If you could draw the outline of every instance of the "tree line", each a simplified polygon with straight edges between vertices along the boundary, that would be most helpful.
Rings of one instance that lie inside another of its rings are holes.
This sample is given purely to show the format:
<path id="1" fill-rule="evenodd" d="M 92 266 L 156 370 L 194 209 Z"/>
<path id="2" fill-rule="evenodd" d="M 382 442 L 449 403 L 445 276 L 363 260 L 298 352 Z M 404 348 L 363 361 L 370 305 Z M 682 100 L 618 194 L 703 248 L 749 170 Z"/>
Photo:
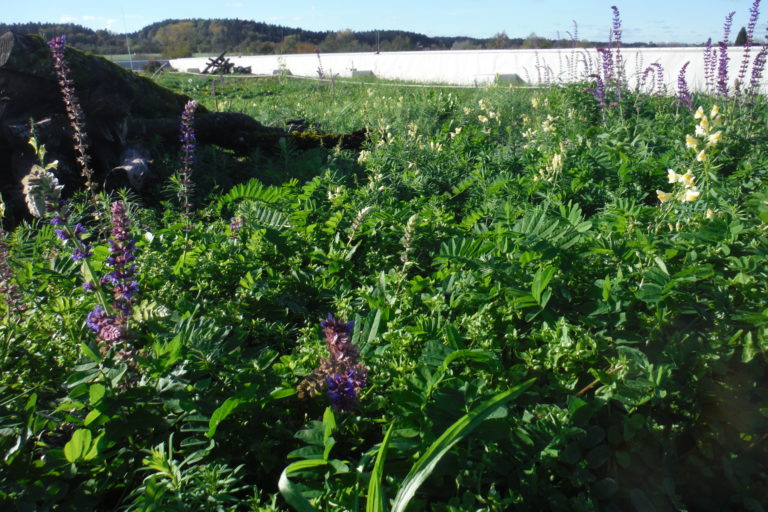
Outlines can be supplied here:
<path id="1" fill-rule="evenodd" d="M 149 25 L 133 33 L 119 34 L 104 30 L 94 30 L 75 24 L 44 23 L 0 24 L 0 33 L 9 30 L 30 34 L 38 34 L 48 39 L 63 34 L 67 35 L 69 44 L 79 49 L 99 54 L 125 54 L 129 45 L 133 54 L 159 54 L 168 58 L 186 57 L 198 53 L 213 53 L 227 51 L 232 54 L 267 54 L 355 52 L 433 50 L 559 48 L 604 46 L 608 43 L 565 38 L 549 39 L 532 34 L 524 38 L 509 37 L 504 31 L 489 38 L 451 37 L 432 37 L 417 33 L 397 30 L 359 31 L 346 30 L 319 32 L 247 20 L 231 19 L 171 19 Z M 652 43 L 632 43 L 623 46 L 658 46 Z"/>

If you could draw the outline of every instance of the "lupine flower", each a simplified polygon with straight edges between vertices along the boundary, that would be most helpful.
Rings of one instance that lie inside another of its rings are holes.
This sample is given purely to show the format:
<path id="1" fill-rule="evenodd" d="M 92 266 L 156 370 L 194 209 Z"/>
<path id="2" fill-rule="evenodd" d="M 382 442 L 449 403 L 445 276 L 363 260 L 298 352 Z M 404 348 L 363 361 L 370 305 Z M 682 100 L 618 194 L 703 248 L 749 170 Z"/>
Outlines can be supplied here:
<path id="1" fill-rule="evenodd" d="M 349 340 L 354 326 L 354 322 L 344 322 L 329 313 L 327 318 L 320 323 L 325 336 L 329 357 L 322 359 L 318 368 L 308 377 L 303 380 L 297 387 L 299 398 L 312 397 L 318 394 L 324 385 L 333 407 L 336 411 L 347 412 L 353 409 L 356 404 L 360 391 L 367 383 L 367 370 L 363 364 L 359 362 L 359 348 Z"/>
<path id="2" fill-rule="evenodd" d="M 194 112 L 197 106 L 196 100 L 191 100 L 186 103 L 183 111 L 180 129 L 180 141 L 182 144 L 182 167 L 179 173 L 180 183 L 179 197 L 181 206 L 186 216 L 191 215 L 191 199 L 194 189 L 194 185 L 191 179 L 192 169 L 195 160 L 196 142 L 196 136 L 194 130 Z"/>
<path id="3" fill-rule="evenodd" d="M 47 42 L 53 54 L 54 66 L 58 79 L 59 86 L 63 97 L 66 110 L 73 132 L 74 146 L 78 154 L 77 160 L 81 168 L 81 174 L 86 181 L 85 185 L 88 190 L 94 190 L 95 186 L 88 151 L 89 144 L 85 126 L 85 117 L 75 90 L 70 70 L 65 58 L 66 36 L 62 35 Z"/>

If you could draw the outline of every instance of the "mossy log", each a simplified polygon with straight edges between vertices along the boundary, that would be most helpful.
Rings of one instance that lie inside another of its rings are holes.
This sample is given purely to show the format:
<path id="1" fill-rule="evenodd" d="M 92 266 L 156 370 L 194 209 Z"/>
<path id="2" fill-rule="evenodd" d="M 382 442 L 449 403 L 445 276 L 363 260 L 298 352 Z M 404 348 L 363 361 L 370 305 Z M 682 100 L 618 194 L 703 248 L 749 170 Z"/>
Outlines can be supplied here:
<path id="1" fill-rule="evenodd" d="M 84 115 L 96 181 L 108 185 L 128 185 L 127 179 L 113 179 L 118 175 L 132 169 L 150 170 L 151 155 L 146 143 L 151 139 L 163 142 L 154 146 L 165 152 L 181 146 L 178 141 L 181 111 L 191 98 L 167 89 L 104 58 L 66 47 L 65 56 Z M 23 214 L 20 183 L 37 159 L 28 143 L 32 125 L 40 142 L 46 145 L 50 159 L 59 161 L 58 176 L 70 192 L 83 186 L 72 142 L 72 129 L 68 120 L 49 48 L 41 37 L 20 34 L 10 31 L 0 36 L 0 193 L 17 216 Z M 267 153 L 274 151 L 281 137 L 294 138 L 300 148 L 341 145 L 346 148 L 359 148 L 365 137 L 363 131 L 347 135 L 333 135 L 293 131 L 264 125 L 244 114 L 212 112 L 199 105 L 196 111 L 195 126 L 198 143 L 216 145 L 245 155 L 258 149 Z M 142 179 L 129 181 L 140 192 Z"/>

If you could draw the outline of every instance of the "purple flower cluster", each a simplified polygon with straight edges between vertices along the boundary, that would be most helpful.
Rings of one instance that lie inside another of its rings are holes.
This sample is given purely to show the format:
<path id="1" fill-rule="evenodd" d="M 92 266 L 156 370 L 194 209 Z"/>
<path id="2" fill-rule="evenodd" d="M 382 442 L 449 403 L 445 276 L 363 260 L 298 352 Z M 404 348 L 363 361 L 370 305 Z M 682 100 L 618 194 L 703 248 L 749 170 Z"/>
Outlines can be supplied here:
<path id="1" fill-rule="evenodd" d="M 69 210 L 65 201 L 61 200 L 56 207 L 50 201 L 46 201 L 46 209 L 51 212 L 55 213 L 53 218 L 50 220 L 50 224 L 55 227 L 54 231 L 59 239 L 65 242 L 71 241 L 74 246 L 72 257 L 74 261 L 79 261 L 87 259 L 92 255 L 91 246 L 82 240 L 82 236 L 86 234 L 86 229 L 81 223 L 77 223 L 72 229 L 69 224 Z"/>
<path id="2" fill-rule="evenodd" d="M 678 76 L 677 85 L 677 94 L 676 99 L 678 103 L 686 107 L 691 112 L 693 112 L 693 107 L 691 94 L 686 79 L 686 70 L 691 61 L 687 61 L 681 68 Z"/>
<path id="3" fill-rule="evenodd" d="M 746 31 L 746 38 L 743 47 L 743 56 L 739 71 L 738 78 L 736 82 L 735 94 L 739 95 L 744 85 L 744 82 L 749 65 L 750 57 L 750 52 L 754 39 L 754 33 L 759 15 L 759 10 L 760 0 L 754 0 L 754 1 L 750 9 L 750 15 Z"/>
<path id="4" fill-rule="evenodd" d="M 319 366 L 310 376 L 303 380 L 297 388 L 300 398 L 312 397 L 319 393 L 324 385 L 327 389 L 327 394 L 334 409 L 341 412 L 351 411 L 356 406 L 360 390 L 367 385 L 367 369 L 359 360 L 359 348 L 349 340 L 354 326 L 353 322 L 344 322 L 329 313 L 327 318 L 321 323 L 330 357 L 322 359 Z"/>
<path id="5" fill-rule="evenodd" d="M 180 141 L 182 144 L 182 167 L 179 173 L 179 181 L 180 185 L 179 198 L 181 206 L 186 216 L 189 216 L 191 211 L 191 197 L 194 189 L 194 185 L 191 179 L 192 167 L 194 163 L 197 139 L 194 130 L 194 113 L 198 103 L 194 100 L 190 100 L 185 105 L 182 115 L 182 119 L 180 129 Z"/>
<path id="6" fill-rule="evenodd" d="M 52 53 L 59 86 L 62 94 L 66 110 L 73 132 L 74 146 L 78 154 L 77 160 L 81 168 L 81 173 L 85 181 L 86 189 L 93 191 L 95 187 L 88 149 L 89 144 L 85 126 L 85 117 L 74 87 L 74 83 L 71 78 L 71 72 L 65 58 L 66 36 L 62 36 L 51 39 L 48 43 Z"/>
<path id="7" fill-rule="evenodd" d="M 97 340 L 102 344 L 101 348 L 104 353 L 113 348 L 117 349 L 116 355 L 119 360 L 133 366 L 133 352 L 127 344 L 128 338 L 127 325 L 139 287 L 135 279 L 136 269 L 133 263 L 135 259 L 134 252 L 136 248 L 134 243 L 130 238 L 130 222 L 126 215 L 126 206 L 121 200 L 111 204 L 112 222 L 110 245 L 110 254 L 105 263 L 112 269 L 99 280 L 100 289 L 111 289 L 112 293 L 111 305 L 107 307 L 99 305 L 89 313 L 86 323 L 90 330 L 96 333 Z M 85 283 L 86 290 L 96 291 L 97 287 L 90 283 Z"/>
<path id="8" fill-rule="evenodd" d="M 138 285 L 135 279 L 136 268 L 133 262 L 135 258 L 134 254 L 136 247 L 129 234 L 130 222 L 126 215 L 125 204 L 121 201 L 117 201 L 111 204 L 112 222 L 111 238 L 109 242 L 111 255 L 107 258 L 107 264 L 111 267 L 112 271 L 102 277 L 100 285 L 112 288 L 113 296 L 113 309 L 127 316 L 131 313 L 134 296 L 138 291 Z"/>
<path id="9" fill-rule="evenodd" d="M 6 304 L 8 313 L 11 315 L 21 313 L 27 309 L 25 304 L 23 304 L 21 295 L 16 284 L 14 282 L 14 275 L 13 271 L 8 263 L 10 255 L 10 250 L 4 239 L 4 234 L 2 224 L 0 224 L 0 294 Z"/>
<path id="10" fill-rule="evenodd" d="M 712 44 L 712 39 L 710 37 L 705 44 L 703 57 L 704 59 L 704 65 L 705 85 L 707 90 L 711 91 L 713 86 L 716 63 L 716 50 L 713 51 Z"/>
<path id="11" fill-rule="evenodd" d="M 613 14 L 612 28 L 610 38 L 613 43 L 613 49 L 615 52 L 615 57 L 613 58 L 614 70 L 613 75 L 618 85 L 623 87 L 624 83 L 623 71 L 624 73 L 623 58 L 620 51 L 622 43 L 622 33 L 620 13 L 617 7 L 615 5 L 611 7 Z"/>
<path id="12" fill-rule="evenodd" d="M 719 44 L 717 86 L 717 92 L 721 97 L 726 98 L 728 95 L 728 63 L 730 59 L 728 55 L 728 47 L 731 27 L 735 12 L 731 11 L 726 17 L 724 25 L 724 34 L 723 39 Z"/>

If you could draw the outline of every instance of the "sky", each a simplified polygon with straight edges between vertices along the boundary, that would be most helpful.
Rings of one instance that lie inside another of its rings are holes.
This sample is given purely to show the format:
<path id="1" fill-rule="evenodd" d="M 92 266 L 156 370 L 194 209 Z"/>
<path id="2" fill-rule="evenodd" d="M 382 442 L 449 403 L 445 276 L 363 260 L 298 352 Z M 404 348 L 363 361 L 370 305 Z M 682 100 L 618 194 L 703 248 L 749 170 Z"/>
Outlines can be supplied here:
<path id="1" fill-rule="evenodd" d="M 575 20 L 580 39 L 607 41 L 612 18 L 611 6 L 616 4 L 621 14 L 624 42 L 666 42 L 703 43 L 709 36 L 715 41 L 721 40 L 724 17 L 735 10 L 732 40 L 740 27 L 747 24 L 752 0 L 461 0 L 357 0 L 353 1 L 325 0 L 256 1 L 250 0 L 195 1 L 191 0 L 134 0 L 123 2 L 111 0 L 55 0 L 27 1 L 5 0 L 0 19 L 4 23 L 49 22 L 75 23 L 94 29 L 105 29 L 118 33 L 132 32 L 152 23 L 172 18 L 238 18 L 316 31 L 365 30 L 405 30 L 432 36 L 463 36 L 487 38 L 503 31 L 510 37 L 527 37 L 531 32 L 546 38 L 567 37 L 573 33 Z M 755 38 L 762 40 L 766 33 L 765 15 L 760 17 Z"/>

